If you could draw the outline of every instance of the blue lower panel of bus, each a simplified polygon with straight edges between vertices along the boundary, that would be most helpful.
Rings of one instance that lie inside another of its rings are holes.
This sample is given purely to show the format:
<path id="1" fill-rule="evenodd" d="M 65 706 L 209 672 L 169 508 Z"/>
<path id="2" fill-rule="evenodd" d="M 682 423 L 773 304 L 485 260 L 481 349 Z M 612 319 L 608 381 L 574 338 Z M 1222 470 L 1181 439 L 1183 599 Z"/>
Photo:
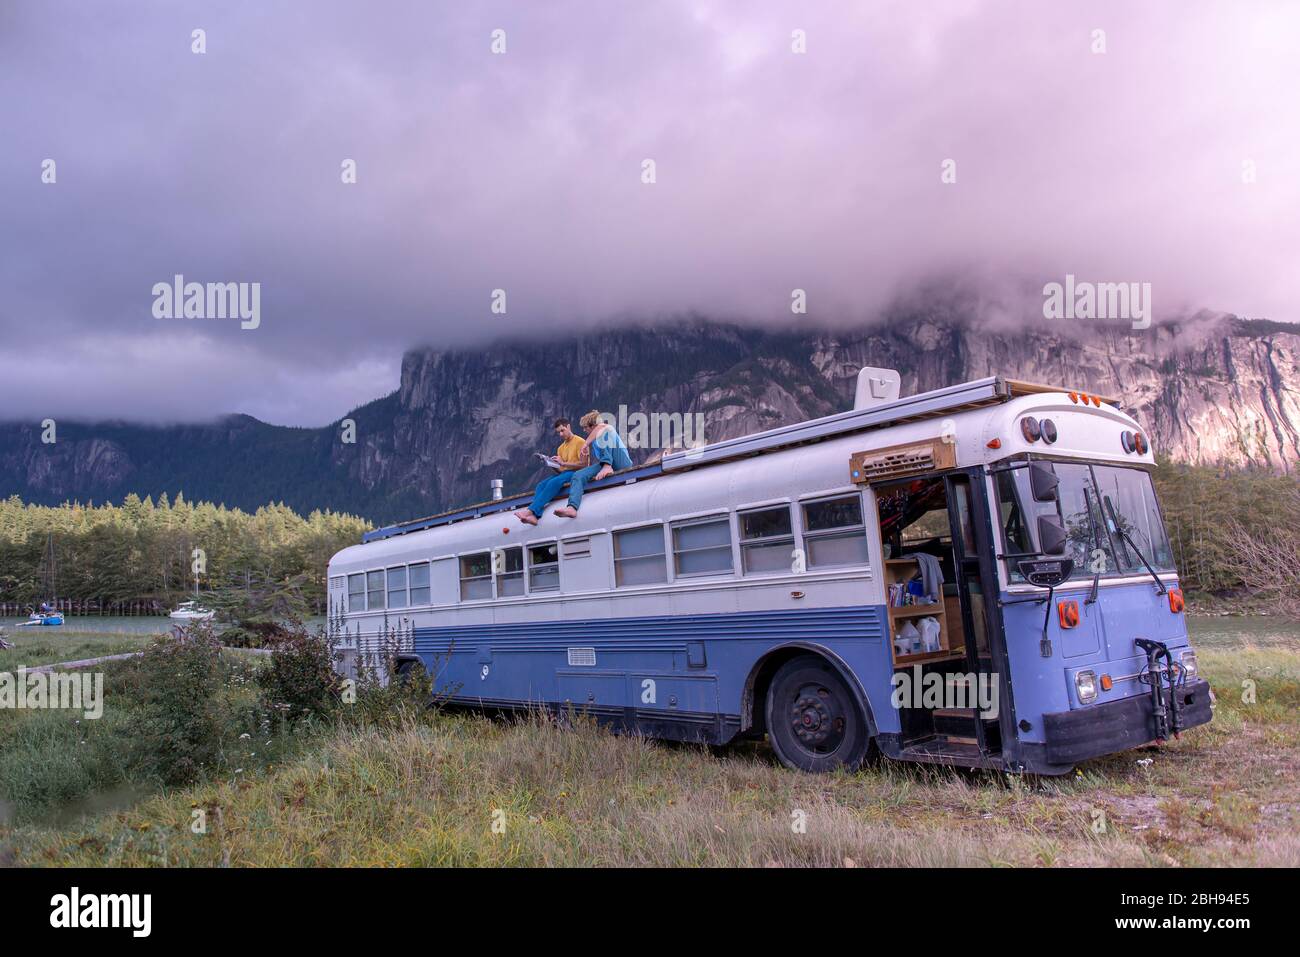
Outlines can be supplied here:
<path id="1" fill-rule="evenodd" d="M 416 628 L 413 649 L 437 678 L 440 689 L 462 702 L 504 707 L 537 704 L 567 706 L 653 730 L 659 722 L 679 726 L 677 736 L 723 739 L 738 731 L 746 686 L 764 657 L 780 648 L 805 646 L 838 658 L 869 702 L 880 703 L 871 714 L 881 732 L 898 731 L 897 713 L 888 706 L 892 670 L 884 605 L 835 608 Z M 698 726 L 699 735 L 680 731 Z"/>

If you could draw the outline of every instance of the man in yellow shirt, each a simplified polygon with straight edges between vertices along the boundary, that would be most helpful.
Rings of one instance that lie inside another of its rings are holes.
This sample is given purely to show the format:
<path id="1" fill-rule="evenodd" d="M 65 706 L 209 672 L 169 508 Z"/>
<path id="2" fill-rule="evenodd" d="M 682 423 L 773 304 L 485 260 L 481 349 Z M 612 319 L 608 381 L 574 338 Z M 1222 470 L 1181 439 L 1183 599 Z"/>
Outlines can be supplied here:
<path id="1" fill-rule="evenodd" d="M 563 465 L 564 470 L 543 480 L 538 486 L 530 506 L 515 513 L 521 522 L 530 525 L 537 525 L 547 503 L 556 498 L 571 481 L 574 473 L 590 464 L 590 450 L 582 437 L 574 434 L 568 418 L 559 418 L 554 423 L 554 428 L 561 441 L 555 455 Z"/>

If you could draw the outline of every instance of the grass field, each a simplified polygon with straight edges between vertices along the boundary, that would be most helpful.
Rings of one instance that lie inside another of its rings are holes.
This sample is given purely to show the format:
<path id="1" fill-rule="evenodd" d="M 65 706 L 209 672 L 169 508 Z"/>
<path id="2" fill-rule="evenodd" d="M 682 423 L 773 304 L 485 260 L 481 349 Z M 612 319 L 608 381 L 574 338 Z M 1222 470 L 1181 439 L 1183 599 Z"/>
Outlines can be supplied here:
<path id="1" fill-rule="evenodd" d="M 0 864 L 147 866 L 156 865 L 606 865 L 873 866 L 1300 865 L 1300 642 L 1234 643 L 1202 650 L 1202 668 L 1219 696 L 1214 722 L 1163 748 L 1134 751 L 1087 763 L 1067 779 L 1036 779 L 881 763 L 856 774 L 811 777 L 784 770 L 764 746 L 751 745 L 720 751 L 613 736 L 584 724 L 565 729 L 542 719 L 514 723 L 460 715 L 435 715 L 389 727 L 343 726 L 297 735 L 293 741 L 248 739 L 220 779 L 176 791 L 88 771 L 89 784 L 102 788 L 71 804 L 41 813 L 40 798 L 72 771 L 61 753 L 83 747 L 46 713 L 0 719 L 0 795 L 10 801 L 10 824 L 0 824 Z M 23 777 L 43 761 L 46 784 L 24 792 Z M 108 714 L 90 733 L 110 742 L 116 732 Z"/>
<path id="2" fill-rule="evenodd" d="M 148 644 L 150 637 L 144 634 L 118 633 L 106 633 L 65 626 L 60 628 L 39 627 L 7 629 L 7 638 L 15 646 L 11 649 L 0 649 L 0 671 L 12 671 L 21 666 L 28 668 L 65 661 L 81 660 L 140 650 Z M 161 625 L 158 632 L 165 633 L 168 629 Z"/>

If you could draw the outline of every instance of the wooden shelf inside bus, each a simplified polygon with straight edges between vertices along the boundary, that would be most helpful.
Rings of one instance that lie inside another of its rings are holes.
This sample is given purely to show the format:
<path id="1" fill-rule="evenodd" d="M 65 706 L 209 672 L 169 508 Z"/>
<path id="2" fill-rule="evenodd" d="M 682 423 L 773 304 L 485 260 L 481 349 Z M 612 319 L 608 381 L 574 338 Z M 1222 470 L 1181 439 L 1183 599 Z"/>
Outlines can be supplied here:
<path id="1" fill-rule="evenodd" d="M 889 608 L 891 619 L 918 617 L 934 617 L 941 620 L 941 625 L 946 617 L 946 610 L 943 604 L 935 603 L 936 604 L 914 605 Z"/>
<path id="2" fill-rule="evenodd" d="M 953 632 L 948 623 L 948 603 L 957 599 L 945 595 L 941 601 L 930 604 L 892 606 L 888 607 L 890 648 L 895 668 L 908 667 L 914 664 L 958 660 L 966 656 L 960 623 L 955 630 L 959 645 L 950 648 L 950 636 Z M 919 619 L 932 616 L 939 623 L 939 650 L 899 655 L 894 642 L 899 630 L 907 621 Z M 919 573 L 921 567 L 916 559 L 899 558 L 885 560 L 886 595 L 890 584 L 905 583 Z"/>
<path id="3" fill-rule="evenodd" d="M 916 664 L 961 660 L 965 658 L 965 652 L 964 648 L 950 650 L 944 649 L 933 652 L 922 652 L 900 656 L 895 653 L 894 658 L 894 669 L 909 667 Z"/>

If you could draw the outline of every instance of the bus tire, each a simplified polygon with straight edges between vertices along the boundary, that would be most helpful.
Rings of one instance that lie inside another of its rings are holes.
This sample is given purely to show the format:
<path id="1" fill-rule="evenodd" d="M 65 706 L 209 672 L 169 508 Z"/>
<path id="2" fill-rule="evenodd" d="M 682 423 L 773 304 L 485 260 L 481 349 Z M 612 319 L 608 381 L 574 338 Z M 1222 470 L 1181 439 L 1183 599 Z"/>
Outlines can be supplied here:
<path id="1" fill-rule="evenodd" d="M 396 683 L 403 686 L 414 679 L 424 676 L 425 671 L 423 663 L 419 658 L 407 658 L 399 661 L 396 665 L 393 676 Z"/>
<path id="2" fill-rule="evenodd" d="M 766 709 L 767 730 L 774 750 L 781 762 L 792 769 L 816 773 L 828 772 L 840 767 L 856 771 L 869 756 L 872 743 L 868 726 L 854 695 L 839 673 L 823 658 L 813 655 L 801 655 L 783 664 L 774 676 L 768 690 Z"/>

